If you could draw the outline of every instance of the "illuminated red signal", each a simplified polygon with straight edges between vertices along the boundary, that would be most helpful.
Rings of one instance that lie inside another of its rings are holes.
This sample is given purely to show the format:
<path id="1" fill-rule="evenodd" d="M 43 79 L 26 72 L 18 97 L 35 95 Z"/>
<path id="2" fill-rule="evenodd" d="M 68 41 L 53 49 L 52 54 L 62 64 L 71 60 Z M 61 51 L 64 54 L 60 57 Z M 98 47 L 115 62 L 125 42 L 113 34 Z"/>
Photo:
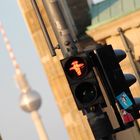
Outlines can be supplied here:
<path id="1" fill-rule="evenodd" d="M 76 74 L 79 76 L 83 75 L 82 74 L 82 73 L 81 69 L 84 68 L 85 64 L 84 66 L 84 63 L 77 64 L 80 62 L 76 61 L 74 61 L 70 64 L 73 66 L 69 68 L 70 71 L 75 70 Z"/>
<path id="2" fill-rule="evenodd" d="M 65 59 L 63 62 L 64 66 L 64 69 L 67 75 L 68 76 L 70 77 L 68 78 L 75 80 L 73 79 L 77 80 L 76 79 L 78 80 L 80 77 L 80 79 L 86 75 L 87 73 L 88 75 L 89 65 L 88 67 L 87 62 L 85 58 L 83 57 L 79 57 L 75 56 L 77 57 L 70 57 L 69 59 Z"/>
<path id="3" fill-rule="evenodd" d="M 71 90 L 76 103 L 79 110 L 87 109 L 89 106 L 89 108 L 93 105 L 95 105 L 99 103 L 99 102 L 104 106 L 106 106 L 104 101 L 103 98 L 96 76 L 93 70 L 93 62 L 91 56 L 88 51 L 86 54 L 85 52 L 77 55 L 68 57 L 62 60 L 61 59 L 61 64 L 64 71 L 69 84 Z M 92 52 L 93 54 L 93 51 Z"/>

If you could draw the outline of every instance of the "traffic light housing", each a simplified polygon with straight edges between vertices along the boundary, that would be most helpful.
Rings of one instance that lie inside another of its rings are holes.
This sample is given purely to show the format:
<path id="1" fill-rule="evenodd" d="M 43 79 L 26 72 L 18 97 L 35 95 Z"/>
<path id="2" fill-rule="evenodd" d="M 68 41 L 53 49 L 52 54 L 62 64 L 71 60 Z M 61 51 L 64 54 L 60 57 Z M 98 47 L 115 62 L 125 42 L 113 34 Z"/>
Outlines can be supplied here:
<path id="1" fill-rule="evenodd" d="M 94 135 L 99 136 L 95 131 L 97 128 L 95 124 L 98 124 L 100 119 L 99 119 L 102 115 L 105 117 L 101 117 L 104 124 L 110 126 L 110 130 L 109 133 L 115 133 L 126 129 L 133 126 L 134 119 L 138 119 L 140 117 L 139 112 L 134 99 L 129 88 L 132 84 L 136 82 L 136 77 L 131 74 L 124 74 L 119 64 L 126 56 L 125 52 L 121 50 L 116 50 L 114 51 L 111 45 L 107 45 L 103 46 L 99 44 L 96 48 L 88 50 L 74 56 L 71 56 L 61 60 L 61 64 L 67 79 L 74 98 L 77 105 L 78 109 L 83 111 L 84 115 L 87 115 L 88 120 Z M 109 101 L 111 105 L 117 120 L 119 124 L 119 127 L 113 130 L 112 125 L 102 109 L 102 108 L 107 106 L 104 97 Z M 91 118 L 91 113 L 96 118 L 95 120 Z M 102 129 L 103 135 L 104 133 Z"/>
<path id="2" fill-rule="evenodd" d="M 89 108 L 97 104 L 105 105 L 105 104 L 100 88 L 95 74 L 93 68 L 93 64 L 89 55 L 87 54 L 89 53 L 83 52 L 85 53 L 77 54 L 79 55 L 69 57 L 62 60 L 61 61 L 62 66 L 69 84 L 71 90 L 74 98 L 76 102 L 78 109 L 81 110 Z"/>
<path id="3" fill-rule="evenodd" d="M 123 72 L 119 64 L 119 62 L 123 60 L 126 56 L 125 52 L 121 50 L 118 50 L 114 51 L 111 45 L 105 45 L 107 46 L 102 46 L 93 51 L 96 55 L 98 62 L 99 63 L 97 67 L 98 67 L 99 74 L 103 84 L 107 92 L 108 98 L 113 106 L 117 103 L 120 109 L 120 110 L 124 110 L 129 113 L 131 113 L 134 118 L 135 119 L 139 118 L 139 112 L 136 108 L 136 104 L 129 88 L 136 80 L 136 78 L 131 74 L 126 74 L 128 75 L 123 74 Z"/>

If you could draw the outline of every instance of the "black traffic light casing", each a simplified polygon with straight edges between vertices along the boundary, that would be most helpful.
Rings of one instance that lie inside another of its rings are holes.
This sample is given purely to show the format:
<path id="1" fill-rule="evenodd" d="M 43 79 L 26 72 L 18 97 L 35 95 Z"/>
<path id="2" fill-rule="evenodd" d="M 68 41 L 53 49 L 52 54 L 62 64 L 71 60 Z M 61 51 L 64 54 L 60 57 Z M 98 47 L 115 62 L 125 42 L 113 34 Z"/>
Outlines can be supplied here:
<path id="1" fill-rule="evenodd" d="M 77 54 L 79 55 L 69 57 L 62 60 L 61 61 L 62 67 L 63 69 L 69 84 L 71 90 L 76 103 L 79 110 L 81 110 L 89 108 L 94 105 L 99 104 L 104 104 L 103 96 L 102 95 L 97 79 L 95 74 L 93 70 L 93 65 L 89 56 L 88 53 L 84 52 L 85 53 Z"/>
<path id="2" fill-rule="evenodd" d="M 131 113 L 134 118 L 135 119 L 139 118 L 139 113 L 137 109 L 135 107 L 136 105 L 133 97 L 129 88 L 129 86 L 133 84 L 135 81 L 135 77 L 130 74 L 124 75 L 119 64 L 119 62 L 125 58 L 126 56 L 127 55 L 120 50 L 118 51 L 114 51 L 111 45 L 105 45 L 107 46 L 97 48 L 94 52 L 95 53 L 99 63 L 99 67 L 101 67 L 98 69 L 102 80 L 107 91 L 107 94 L 111 104 L 114 105 L 115 105 L 116 101 L 119 105 L 120 109 L 123 109 L 130 113 Z"/>

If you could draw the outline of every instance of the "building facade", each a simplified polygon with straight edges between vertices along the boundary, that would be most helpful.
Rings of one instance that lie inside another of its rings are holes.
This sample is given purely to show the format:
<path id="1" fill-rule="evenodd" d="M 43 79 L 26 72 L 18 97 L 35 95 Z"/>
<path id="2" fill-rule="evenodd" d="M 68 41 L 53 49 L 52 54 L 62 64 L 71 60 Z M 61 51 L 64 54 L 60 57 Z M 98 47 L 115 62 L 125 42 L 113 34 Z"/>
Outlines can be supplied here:
<path id="1" fill-rule="evenodd" d="M 140 1 L 136 0 L 104 0 L 104 1 L 94 5 L 95 4 L 90 5 L 90 11 L 92 18 L 92 24 L 88 27 L 87 28 L 87 34 L 88 34 L 97 42 L 110 44 L 112 45 L 114 49 L 121 49 L 125 50 L 125 48 L 122 40 L 117 29 L 121 27 L 126 38 L 128 45 L 130 48 L 132 52 L 134 61 L 138 67 L 138 71 L 139 69 L 139 60 L 140 54 L 139 50 L 140 46 L 140 29 L 139 31 L 140 20 L 139 16 L 140 12 Z M 129 58 L 127 57 L 128 58 L 121 63 L 123 70 L 129 73 L 134 73 L 134 71 L 131 65 Z M 140 96 L 139 89 L 139 84 L 138 82 L 132 86 L 132 89 L 134 96 Z"/>
<path id="2" fill-rule="evenodd" d="M 74 100 L 70 90 L 68 84 L 61 66 L 60 61 L 63 57 L 63 56 L 60 50 L 56 50 L 56 52 L 57 56 L 53 57 L 51 55 L 49 50 L 45 39 L 34 10 L 30 0 L 19 0 L 19 5 L 21 9 L 24 18 L 30 33 L 33 40 L 38 53 L 42 64 L 46 73 L 49 83 L 54 95 L 56 102 L 57 105 L 61 115 L 64 122 L 65 127 L 68 133 L 69 137 L 70 140 L 92 140 L 94 139 L 91 131 L 86 118 L 83 116 L 82 112 L 79 112 L 77 108 Z M 46 27 L 48 31 L 54 46 L 57 46 L 57 40 L 55 36 L 48 18 L 41 0 L 38 0 L 37 3 L 40 11 L 45 22 Z"/>
<path id="3" fill-rule="evenodd" d="M 104 1 L 100 1 L 100 3 L 93 3 L 93 1 L 90 1 L 89 4 L 91 16 L 91 25 L 87 27 L 87 34 L 93 38 L 96 42 L 101 43 L 111 44 L 112 45 L 114 49 L 121 49 L 126 51 L 123 41 L 118 31 L 118 28 L 122 28 L 124 36 L 125 36 L 127 43 L 133 57 L 133 61 L 135 64 L 137 68 L 137 72 L 139 73 L 140 69 L 140 40 L 140 1 L 138 0 L 102 0 Z M 132 140 L 140 138 L 139 129 L 138 131 L 136 126 L 136 129 L 131 131 L 131 129 L 126 131 L 126 132 L 119 133 L 117 136 L 118 139 L 132 139 Z M 133 73 L 135 76 L 135 72 L 132 66 L 130 58 L 127 55 L 127 58 L 121 62 L 121 66 L 123 70 L 124 73 Z M 130 88 L 134 97 L 140 97 L 140 84 L 138 81 Z"/>

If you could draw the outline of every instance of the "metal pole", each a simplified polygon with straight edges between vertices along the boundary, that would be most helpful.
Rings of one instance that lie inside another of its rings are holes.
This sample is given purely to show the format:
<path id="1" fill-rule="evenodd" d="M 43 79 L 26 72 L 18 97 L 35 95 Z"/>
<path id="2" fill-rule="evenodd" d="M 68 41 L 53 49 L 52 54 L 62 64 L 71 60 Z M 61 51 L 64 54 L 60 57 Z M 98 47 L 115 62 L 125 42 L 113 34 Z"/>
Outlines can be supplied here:
<path id="1" fill-rule="evenodd" d="M 127 54 L 129 58 L 130 62 L 135 74 L 136 78 L 138 80 L 139 86 L 140 84 L 140 75 L 139 75 L 137 67 L 134 61 L 131 48 L 130 48 L 125 36 L 122 27 L 121 29 L 119 26 L 118 31 L 122 40 L 124 46 Z"/>
<path id="2" fill-rule="evenodd" d="M 59 1 L 62 11 L 63 15 L 64 13 L 65 20 L 68 26 L 73 39 L 75 40 L 73 41 L 77 41 L 77 37 L 78 31 L 74 22 L 74 20 L 70 12 L 70 10 L 67 3 L 67 0 L 59 0 L 58 3 Z"/>
<path id="3" fill-rule="evenodd" d="M 55 35 L 57 36 L 58 42 L 60 46 L 60 48 L 65 58 L 66 57 L 71 56 L 77 54 L 77 49 L 74 42 L 72 37 L 70 33 L 66 23 L 63 15 L 60 8 L 59 4 L 57 0 L 42 0 L 43 3 L 46 11 L 48 15 L 54 30 Z"/>
<path id="4" fill-rule="evenodd" d="M 33 6 L 34 10 L 36 14 L 41 28 L 43 33 L 48 46 L 51 54 L 52 56 L 56 56 L 56 54 L 51 40 L 47 30 L 44 22 L 38 7 L 36 0 L 31 0 L 31 2 Z"/>

